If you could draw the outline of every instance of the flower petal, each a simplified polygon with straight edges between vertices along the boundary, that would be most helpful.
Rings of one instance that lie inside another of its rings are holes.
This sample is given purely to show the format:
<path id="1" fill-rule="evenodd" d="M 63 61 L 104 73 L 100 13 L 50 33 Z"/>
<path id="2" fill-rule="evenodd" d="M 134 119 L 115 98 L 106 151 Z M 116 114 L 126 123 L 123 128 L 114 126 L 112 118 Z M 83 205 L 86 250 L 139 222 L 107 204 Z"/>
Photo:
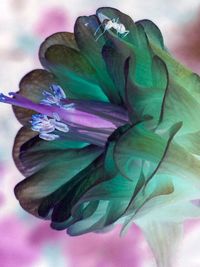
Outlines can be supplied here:
<path id="1" fill-rule="evenodd" d="M 150 43 L 152 43 L 162 49 L 165 49 L 164 44 L 164 42 L 162 34 L 156 24 L 155 25 L 152 21 L 145 19 L 146 20 L 141 20 L 136 22 L 136 26 L 137 25 L 139 24 L 143 26 L 144 30 L 147 35 L 148 39 L 149 39 Z"/>
<path id="2" fill-rule="evenodd" d="M 160 118 L 164 98 L 166 94 L 166 90 L 168 87 L 168 72 L 165 63 L 157 56 L 153 54 L 149 45 L 148 40 L 143 29 L 143 27 L 138 24 L 136 26 L 135 33 L 137 37 L 137 41 L 136 45 L 127 43 L 127 42 L 116 37 L 112 34 L 108 34 L 107 37 L 109 41 L 104 45 L 102 53 L 107 67 L 108 72 L 116 85 L 118 86 L 120 94 L 123 98 L 126 107 L 128 108 L 130 117 L 134 123 L 146 116 L 152 116 L 154 119 L 154 126 L 157 125 Z"/>
<path id="3" fill-rule="evenodd" d="M 21 205 L 24 209 L 38 217 L 38 210 L 43 200 L 61 187 L 65 184 L 69 182 L 72 178 L 87 167 L 92 162 L 102 153 L 102 149 L 92 145 L 79 149 L 59 149 L 59 156 L 54 154 L 54 158 L 50 161 L 41 169 L 18 184 L 15 188 L 15 194 Z"/>
<path id="4" fill-rule="evenodd" d="M 154 54 L 155 54 L 163 60 L 167 66 L 168 71 L 170 80 L 174 82 L 173 85 L 175 84 L 187 91 L 190 95 L 192 97 L 199 103 L 200 103 L 199 91 L 199 86 L 200 80 L 199 75 L 198 75 L 187 68 L 173 58 L 169 52 L 165 49 L 163 49 L 163 43 L 161 34 L 158 29 L 152 22 L 148 21 L 144 20 L 146 21 L 139 21 L 135 24 L 142 26 L 148 38 L 149 42 L 149 44 Z"/>
<path id="5" fill-rule="evenodd" d="M 176 138 L 176 142 L 186 149 L 188 151 L 193 154 L 200 155 L 200 141 L 199 143 L 200 137 L 200 131 L 198 131 L 196 132 L 190 133 L 177 136 Z"/>
<path id="6" fill-rule="evenodd" d="M 96 39 L 95 32 L 99 26 L 99 19 L 95 16 L 91 16 L 87 17 L 79 17 L 76 21 L 74 31 L 76 41 L 81 53 L 88 61 L 95 70 L 99 82 L 102 86 L 102 89 L 110 101 L 115 104 L 120 104 L 121 102 L 120 96 L 106 70 L 106 67 L 103 59 L 101 55 L 102 48 L 105 43 L 104 37 L 100 38 L 97 42 Z"/>
<path id="7" fill-rule="evenodd" d="M 170 127 L 170 125 L 182 120 L 183 122 L 183 126 L 181 130 L 178 134 L 179 135 L 186 134 L 198 131 L 200 130 L 199 120 L 199 116 L 198 115 L 200 112 L 200 104 L 199 99 L 194 97 L 183 87 L 178 84 L 174 81 L 170 80 L 162 108 L 162 116 L 158 129 L 162 129 Z M 199 85 L 200 87 L 200 82 Z"/>
<path id="8" fill-rule="evenodd" d="M 104 224 L 104 215 L 108 205 L 108 202 L 100 202 L 97 208 L 92 215 L 82 220 L 77 221 L 68 228 L 67 233 L 72 236 L 75 236 L 83 234 L 94 231 L 98 229 L 102 229 Z"/>
<path id="9" fill-rule="evenodd" d="M 42 94 L 44 90 L 49 91 L 50 84 L 51 85 L 56 83 L 56 79 L 54 75 L 53 74 L 41 69 L 36 69 L 25 75 L 20 82 L 19 88 L 20 86 L 19 94 L 30 99 L 34 102 L 38 103 L 44 98 L 43 94 Z M 31 117 L 35 112 L 34 112 L 30 110 L 19 107 L 13 106 L 14 113 L 21 124 L 24 125 L 29 121 Z"/>
<path id="10" fill-rule="evenodd" d="M 66 93 L 70 98 L 91 99 L 95 100 L 108 101 L 107 96 L 103 93 L 96 76 L 96 72 L 94 68 L 88 62 L 79 52 L 71 48 L 66 47 L 62 45 L 55 45 L 48 48 L 45 54 L 46 61 L 48 62 L 48 68 L 59 78 L 59 83 L 62 87 L 68 93 Z"/>
<path id="11" fill-rule="evenodd" d="M 131 17 L 114 8 L 108 7 L 101 7 L 103 8 L 99 8 L 96 13 L 101 23 L 107 18 L 107 19 L 112 20 L 117 20 L 117 18 L 119 22 L 117 23 L 120 23 L 124 25 L 126 30 L 127 30 L 130 32 L 126 35 L 127 36 L 119 39 L 124 40 L 133 44 L 136 44 L 137 40 L 136 34 L 136 27 L 134 22 Z M 117 35 L 116 31 L 113 30 L 112 32 L 116 34 L 114 35 Z"/>
<path id="12" fill-rule="evenodd" d="M 146 161 L 148 164 L 143 169 L 145 176 L 151 177 L 151 176 L 157 168 L 159 164 L 162 160 L 168 146 L 174 136 L 181 126 L 181 124 L 179 123 L 175 125 L 166 133 L 167 137 L 159 135 L 145 128 L 145 123 L 140 123 L 135 125 L 123 134 L 116 144 L 115 149 L 114 156 L 116 164 L 121 173 L 126 177 L 130 179 L 138 179 L 141 173 L 142 161 Z"/>
<path id="13" fill-rule="evenodd" d="M 65 32 L 57 32 L 59 33 L 55 33 L 44 40 L 44 41 L 41 45 L 39 51 L 39 58 L 41 63 L 45 68 L 47 63 L 45 58 L 45 54 L 47 50 L 50 46 L 57 45 L 64 45 L 67 47 L 74 48 L 72 49 L 78 50 L 78 48 L 73 33 Z"/>
<path id="14" fill-rule="evenodd" d="M 101 156 L 95 160 L 86 168 L 82 171 L 75 177 L 74 178 L 69 188 L 70 189 L 66 194 L 66 189 L 63 191 L 64 195 L 59 201 L 53 209 L 52 218 L 51 218 L 53 223 L 62 223 L 67 220 L 68 220 L 70 214 L 72 214 L 72 210 L 73 206 L 77 203 L 84 193 L 95 184 L 100 182 L 105 179 L 104 178 L 102 169 L 103 163 L 102 156 Z M 74 212 L 73 215 L 77 220 L 76 216 L 76 212 Z"/>
<path id="15" fill-rule="evenodd" d="M 37 133 L 25 127 L 22 127 L 16 136 L 13 148 L 13 156 L 15 163 L 18 168 L 25 176 L 29 176 L 43 167 L 50 163 L 54 158 L 60 154 L 64 153 L 68 149 L 80 149 L 89 145 L 86 143 L 71 139 L 69 134 L 66 138 L 60 138 L 56 140 L 51 142 L 47 142 L 39 138 Z"/>
<path id="16" fill-rule="evenodd" d="M 168 86 L 168 74 L 166 66 L 164 62 L 158 57 L 154 56 L 152 59 L 152 63 L 150 67 L 151 71 L 151 75 L 149 72 L 148 82 L 144 85 L 137 83 L 137 77 L 136 79 L 137 71 L 137 66 L 135 72 L 131 71 L 135 68 L 135 63 L 131 58 L 127 63 L 126 88 L 126 95 L 130 109 L 132 108 L 132 112 L 134 121 L 136 122 L 143 119 L 148 116 L 151 116 L 153 120 L 149 122 L 156 126 L 161 119 L 162 114 L 163 110 L 163 102 L 165 98 L 167 92 Z"/>

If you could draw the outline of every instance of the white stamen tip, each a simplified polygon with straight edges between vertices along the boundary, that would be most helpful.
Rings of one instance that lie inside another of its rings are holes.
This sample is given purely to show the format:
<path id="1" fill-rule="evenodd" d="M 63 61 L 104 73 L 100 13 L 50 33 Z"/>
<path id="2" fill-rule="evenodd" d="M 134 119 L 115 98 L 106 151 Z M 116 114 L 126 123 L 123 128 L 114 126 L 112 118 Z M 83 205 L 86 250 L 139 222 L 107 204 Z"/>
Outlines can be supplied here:
<path id="1" fill-rule="evenodd" d="M 60 121 L 61 120 L 59 115 L 57 114 L 59 113 L 53 113 L 53 117 L 56 121 Z"/>
<path id="2" fill-rule="evenodd" d="M 59 138 L 59 136 L 54 134 L 43 133 L 39 135 L 40 138 L 46 141 L 53 141 Z"/>

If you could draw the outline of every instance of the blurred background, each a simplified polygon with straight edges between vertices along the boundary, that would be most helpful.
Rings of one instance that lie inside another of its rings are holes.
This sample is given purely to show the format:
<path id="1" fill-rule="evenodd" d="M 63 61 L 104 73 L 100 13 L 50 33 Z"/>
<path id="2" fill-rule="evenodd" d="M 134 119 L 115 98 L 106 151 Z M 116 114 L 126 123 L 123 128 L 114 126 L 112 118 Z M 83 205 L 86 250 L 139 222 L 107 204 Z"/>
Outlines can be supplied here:
<path id="1" fill-rule="evenodd" d="M 37 54 L 40 43 L 52 33 L 60 31 L 73 31 L 73 26 L 77 16 L 93 14 L 98 7 L 105 6 L 112 6 L 130 15 L 135 21 L 146 18 L 154 21 L 162 31 L 166 45 L 173 54 L 181 61 L 196 72 L 200 74 L 200 0 L 181 0 L 177 1 L 171 0 L 125 0 L 121 1 L 117 0 L 93 0 L 0 0 L 0 87 L 1 92 L 18 91 L 18 84 L 22 76 L 31 70 L 40 67 Z M 153 257 L 139 229 L 133 226 L 124 238 L 119 238 L 119 228 L 117 227 L 111 232 L 103 234 L 89 234 L 79 237 L 69 237 L 64 232 L 57 232 L 50 229 L 48 222 L 41 221 L 25 213 L 20 207 L 12 192 L 15 184 L 23 178 L 14 165 L 12 158 L 12 147 L 15 135 L 20 126 L 16 120 L 10 107 L 2 104 L 0 108 L 0 267 L 7 267 L 140 267 L 151 267 L 155 266 Z M 185 223 L 185 230 L 184 239 L 178 253 L 179 262 L 176 266 L 185 267 L 200 267 L 200 221 L 190 222 Z"/>

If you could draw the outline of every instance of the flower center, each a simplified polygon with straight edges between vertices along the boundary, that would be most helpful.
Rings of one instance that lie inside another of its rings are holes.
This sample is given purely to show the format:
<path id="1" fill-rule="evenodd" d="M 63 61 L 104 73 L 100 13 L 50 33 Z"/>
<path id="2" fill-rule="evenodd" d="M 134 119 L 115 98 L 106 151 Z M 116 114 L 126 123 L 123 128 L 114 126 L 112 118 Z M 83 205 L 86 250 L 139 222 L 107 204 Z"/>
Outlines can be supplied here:
<path id="1" fill-rule="evenodd" d="M 44 97 L 40 103 L 36 103 L 16 93 L 9 93 L 10 97 L 0 94 L 0 102 L 6 103 L 35 111 L 38 114 L 34 114 L 30 122 L 32 130 L 39 132 L 39 137 L 47 141 L 51 141 L 60 138 L 65 138 L 84 141 L 97 145 L 104 146 L 108 138 L 116 128 L 125 124 L 128 123 L 128 115 L 126 110 L 119 106 L 100 101 L 67 99 L 65 93 L 61 87 L 57 85 L 52 85 L 49 91 L 44 91 L 43 94 Z"/>

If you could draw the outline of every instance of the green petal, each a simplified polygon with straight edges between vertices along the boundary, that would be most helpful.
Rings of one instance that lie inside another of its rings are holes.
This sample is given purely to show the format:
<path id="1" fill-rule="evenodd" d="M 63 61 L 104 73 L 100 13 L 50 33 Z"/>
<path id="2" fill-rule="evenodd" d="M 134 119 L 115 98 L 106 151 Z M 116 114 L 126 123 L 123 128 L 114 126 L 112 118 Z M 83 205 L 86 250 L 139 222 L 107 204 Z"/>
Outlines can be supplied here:
<path id="1" fill-rule="evenodd" d="M 43 158 L 47 156 L 46 164 L 43 163 L 43 165 L 41 169 L 32 175 L 21 182 L 16 186 L 15 191 L 16 196 L 19 200 L 22 207 L 29 212 L 34 214 L 34 215 L 38 216 L 38 210 L 39 206 L 44 198 L 51 194 L 64 184 L 71 180 L 71 179 L 85 168 L 101 154 L 103 150 L 91 145 L 81 149 L 67 149 L 65 142 L 61 146 L 57 147 L 56 143 L 54 148 L 52 144 L 52 150 L 46 150 L 47 154 L 44 153 Z M 35 159 L 37 163 L 41 155 L 42 147 L 39 153 L 41 153 Z M 34 153 L 30 153 L 34 161 Z M 34 169 L 38 167 L 36 163 L 36 167 L 34 164 Z M 38 152 L 36 147 L 36 156 Z"/>
<path id="2" fill-rule="evenodd" d="M 83 99 L 104 101 L 108 101 L 107 96 L 103 93 L 98 81 L 95 70 L 81 54 L 77 51 L 71 48 L 66 47 L 62 45 L 55 45 L 48 48 L 45 54 L 46 61 L 48 62 L 48 68 L 56 75 L 59 80 L 59 83 L 65 91 L 67 95 L 71 98 L 78 98 Z"/>
<path id="3" fill-rule="evenodd" d="M 83 204 L 81 203 L 96 201 L 107 202 L 108 200 L 108 206 L 106 211 L 101 215 L 105 217 L 104 227 L 105 227 L 113 223 L 121 217 L 124 213 L 129 203 L 133 193 L 134 189 L 134 182 L 128 180 L 124 177 L 119 174 L 117 176 L 112 179 L 103 182 L 93 187 L 87 192 L 82 197 L 77 204 L 78 205 Z"/>
<path id="4" fill-rule="evenodd" d="M 67 232 L 71 235 L 78 235 L 87 233 L 92 231 L 95 232 L 102 232 L 106 231 L 112 227 L 113 223 L 122 215 L 127 204 L 127 201 L 121 200 L 116 201 L 118 200 L 112 201 L 102 200 L 100 201 L 93 201 L 84 203 L 84 205 L 87 205 L 87 203 L 98 203 L 98 207 L 93 210 L 93 212 L 89 214 L 91 216 L 85 216 L 80 218 L 73 224 L 69 227 Z M 78 209 L 80 206 L 79 204 Z"/>
<path id="5" fill-rule="evenodd" d="M 52 215 L 52 218 L 51 218 L 54 223 L 62 223 L 68 220 L 70 214 L 71 214 L 73 206 L 77 203 L 84 193 L 91 188 L 95 184 L 100 183 L 104 178 L 102 170 L 103 161 L 102 159 L 102 155 L 95 160 L 86 168 L 82 171 L 76 176 L 73 179 L 68 187 L 71 190 L 66 190 L 66 186 L 60 190 L 62 190 L 64 194 L 64 195 L 56 205 L 54 208 Z M 75 219 L 77 219 L 76 213 L 75 211 Z M 52 196 L 49 197 L 52 198 Z M 82 214 L 81 217 L 82 219 Z"/>
<path id="6" fill-rule="evenodd" d="M 149 177 L 153 174 L 156 169 L 161 161 L 171 140 L 175 134 L 181 126 L 181 124 L 174 125 L 170 130 L 166 132 L 167 138 L 165 135 L 161 136 L 145 128 L 145 123 L 139 123 L 131 128 L 123 134 L 116 144 L 115 149 L 115 153 L 114 155 L 116 164 L 122 174 L 130 179 L 138 179 L 141 174 L 142 161 L 147 161 L 148 163 L 145 171 L 145 175 Z"/>
<path id="7" fill-rule="evenodd" d="M 30 99 L 34 102 L 40 102 L 43 98 L 44 97 L 42 94 L 44 90 L 49 91 L 50 89 L 50 85 L 57 83 L 54 75 L 45 70 L 40 69 L 36 69 L 25 75 L 20 82 L 19 88 L 20 86 L 19 94 Z M 29 121 L 31 117 L 35 112 L 34 112 L 30 110 L 19 107 L 13 106 L 13 110 L 17 118 L 22 125 L 25 125 Z"/>
<path id="8" fill-rule="evenodd" d="M 44 40 L 44 41 L 41 45 L 39 51 L 39 57 L 41 62 L 44 67 L 46 67 L 47 61 L 46 63 L 45 54 L 46 52 L 49 47 L 55 45 L 63 45 L 67 47 L 72 48 L 76 50 L 78 50 L 78 48 L 75 40 L 74 35 L 73 33 L 65 32 L 57 32 L 59 33 L 55 33 Z"/>
<path id="9" fill-rule="evenodd" d="M 133 118 L 135 122 L 149 116 L 154 120 L 149 122 L 155 125 L 159 122 L 162 114 L 163 102 L 166 92 L 168 85 L 168 75 L 165 63 L 156 56 L 152 57 L 152 64 L 150 67 L 151 72 L 149 78 L 148 84 L 144 85 L 137 84 L 137 71 L 133 72 L 132 70 L 138 67 L 135 67 L 135 63 L 131 58 L 127 67 L 128 74 L 127 72 L 126 92 L 129 106 L 132 110 Z"/>
<path id="10" fill-rule="evenodd" d="M 118 90 L 119 94 L 123 100 L 124 103 L 126 103 L 126 107 L 128 106 L 126 102 L 125 89 L 125 69 L 124 71 L 126 61 L 129 55 L 130 55 L 130 51 L 125 47 L 121 47 L 119 50 L 115 42 L 117 41 L 113 42 L 110 39 L 104 46 L 102 50 L 102 54 L 106 64 L 107 70 L 114 83 L 116 87 L 116 90 Z"/>
<path id="11" fill-rule="evenodd" d="M 18 132 L 15 138 L 15 139 L 13 147 L 13 152 L 12 150 L 13 157 L 15 164 L 20 172 L 24 175 L 27 176 L 31 174 L 32 173 L 31 168 L 32 170 L 32 166 L 29 168 L 27 168 L 27 167 L 21 159 L 21 154 L 23 153 L 21 148 L 23 145 L 24 144 L 30 140 L 34 140 L 37 136 L 39 134 L 25 127 L 22 127 Z M 39 164 L 41 164 L 40 162 Z"/>
<path id="12" fill-rule="evenodd" d="M 66 229 L 71 225 L 76 222 L 84 218 L 86 218 L 90 216 L 94 213 L 97 208 L 99 203 L 98 201 L 94 201 L 87 204 L 85 208 L 84 206 L 85 205 L 80 205 L 79 208 L 79 209 L 75 214 L 74 212 L 73 217 L 71 216 L 69 216 L 69 218 L 64 221 L 60 222 L 56 221 L 51 222 L 51 227 L 54 229 L 58 230 L 62 230 Z M 71 215 L 71 209 L 70 211 L 70 215 Z"/>
<path id="13" fill-rule="evenodd" d="M 64 138 L 65 139 L 60 138 L 54 141 L 50 142 L 45 141 L 38 137 L 38 133 L 35 132 L 26 127 L 22 127 L 16 136 L 13 148 L 13 157 L 17 167 L 25 176 L 28 176 L 39 170 L 41 168 L 45 166 L 56 157 L 60 155 L 60 153 L 64 153 L 68 149 L 79 149 L 87 146 L 89 144 L 78 141 L 70 140 L 70 135 Z"/>
<path id="14" fill-rule="evenodd" d="M 116 141 L 119 137 L 122 132 L 127 130 L 127 127 L 123 127 L 123 129 L 118 129 L 109 139 L 109 145 L 108 145 L 104 162 L 104 169 L 102 169 L 100 173 L 103 177 L 100 178 L 100 182 L 96 183 L 86 192 L 83 195 L 76 204 L 73 210 L 78 210 L 82 204 L 97 201 L 107 203 L 106 210 L 101 215 L 101 227 L 106 227 L 112 224 L 122 216 L 123 216 L 134 193 L 137 181 L 135 180 L 129 180 L 122 176 L 116 168 L 113 155 L 114 151 L 113 149 Z M 93 231 L 98 231 L 99 224 L 95 224 L 92 226 Z M 110 171 L 109 166 L 112 166 Z M 85 229 L 84 231 L 90 231 Z"/>
<path id="15" fill-rule="evenodd" d="M 198 75 L 190 70 L 174 59 L 172 55 L 165 49 L 164 48 L 162 44 L 162 38 L 161 34 L 155 25 L 148 21 L 139 21 L 138 24 L 142 25 L 142 26 L 144 30 L 147 35 L 149 42 L 149 44 L 154 54 L 158 56 L 164 61 L 167 66 L 170 81 L 173 81 L 173 87 L 175 83 L 176 84 L 180 87 L 181 87 L 185 90 L 200 104 L 199 89 L 200 80 L 199 75 Z"/>
<path id="16" fill-rule="evenodd" d="M 119 19 L 119 23 L 121 23 L 125 26 L 126 30 L 129 30 L 129 34 L 125 37 L 122 39 L 121 37 L 121 40 L 124 40 L 132 44 L 137 44 L 137 40 L 136 31 L 137 33 L 136 26 L 133 20 L 129 16 L 114 8 L 106 7 L 102 7 L 104 8 L 99 8 L 96 13 L 101 23 L 106 19 L 112 20 L 113 19 L 117 20 L 118 19 Z M 112 34 L 113 32 L 116 36 L 117 35 L 115 30 L 112 30 Z"/>
<path id="17" fill-rule="evenodd" d="M 88 17 L 79 17 L 76 21 L 74 30 L 75 38 L 81 53 L 88 61 L 95 70 L 98 80 L 102 87 L 102 89 L 110 101 L 111 102 L 117 104 L 121 104 L 121 100 L 117 90 L 107 72 L 105 64 L 101 54 L 102 49 L 105 42 L 104 36 L 97 41 L 96 42 L 96 37 L 94 34 L 96 30 L 99 26 L 99 22 L 97 16 L 90 16 Z"/>
<path id="18" fill-rule="evenodd" d="M 131 120 L 135 123 L 147 116 L 153 117 L 155 121 L 151 121 L 154 126 L 159 122 L 161 115 L 163 103 L 168 86 L 168 72 L 165 63 L 157 56 L 153 54 L 150 47 L 142 26 L 138 23 L 137 25 L 135 34 L 137 35 L 137 44 L 131 44 L 111 34 L 107 34 L 108 41 L 104 47 L 102 52 L 107 66 L 108 71 L 114 82 L 118 87 L 121 95 L 128 109 Z"/>
<path id="19" fill-rule="evenodd" d="M 131 127 L 127 124 L 122 127 L 120 127 L 114 131 L 110 137 L 108 139 L 107 145 L 105 150 L 104 167 L 104 172 L 107 179 L 112 178 L 113 178 L 118 174 L 118 170 L 115 162 L 114 155 L 114 150 L 116 143 L 123 133 L 124 133 Z"/>
<path id="20" fill-rule="evenodd" d="M 67 233 L 72 236 L 75 236 L 98 230 L 103 228 L 105 219 L 104 216 L 106 210 L 108 205 L 108 202 L 100 202 L 97 208 L 93 214 L 85 219 L 78 221 L 73 224 L 68 228 Z"/>
<path id="21" fill-rule="evenodd" d="M 199 123 L 200 103 L 198 102 L 198 98 L 194 98 L 184 87 L 182 87 L 175 82 L 171 80 L 169 84 L 163 104 L 162 109 L 162 118 L 158 127 L 160 130 L 165 128 L 165 129 L 171 125 L 179 121 L 183 121 L 183 126 L 181 130 L 178 134 L 186 134 L 198 131 L 200 130 Z"/>
<path id="22" fill-rule="evenodd" d="M 154 43 L 153 44 L 161 49 L 164 49 L 164 42 L 162 34 L 156 24 L 155 25 L 152 21 L 145 19 L 146 20 L 141 20 L 136 22 L 136 26 L 137 25 L 139 24 L 143 26 L 144 30 L 147 35 L 150 42 L 150 43 Z"/>

